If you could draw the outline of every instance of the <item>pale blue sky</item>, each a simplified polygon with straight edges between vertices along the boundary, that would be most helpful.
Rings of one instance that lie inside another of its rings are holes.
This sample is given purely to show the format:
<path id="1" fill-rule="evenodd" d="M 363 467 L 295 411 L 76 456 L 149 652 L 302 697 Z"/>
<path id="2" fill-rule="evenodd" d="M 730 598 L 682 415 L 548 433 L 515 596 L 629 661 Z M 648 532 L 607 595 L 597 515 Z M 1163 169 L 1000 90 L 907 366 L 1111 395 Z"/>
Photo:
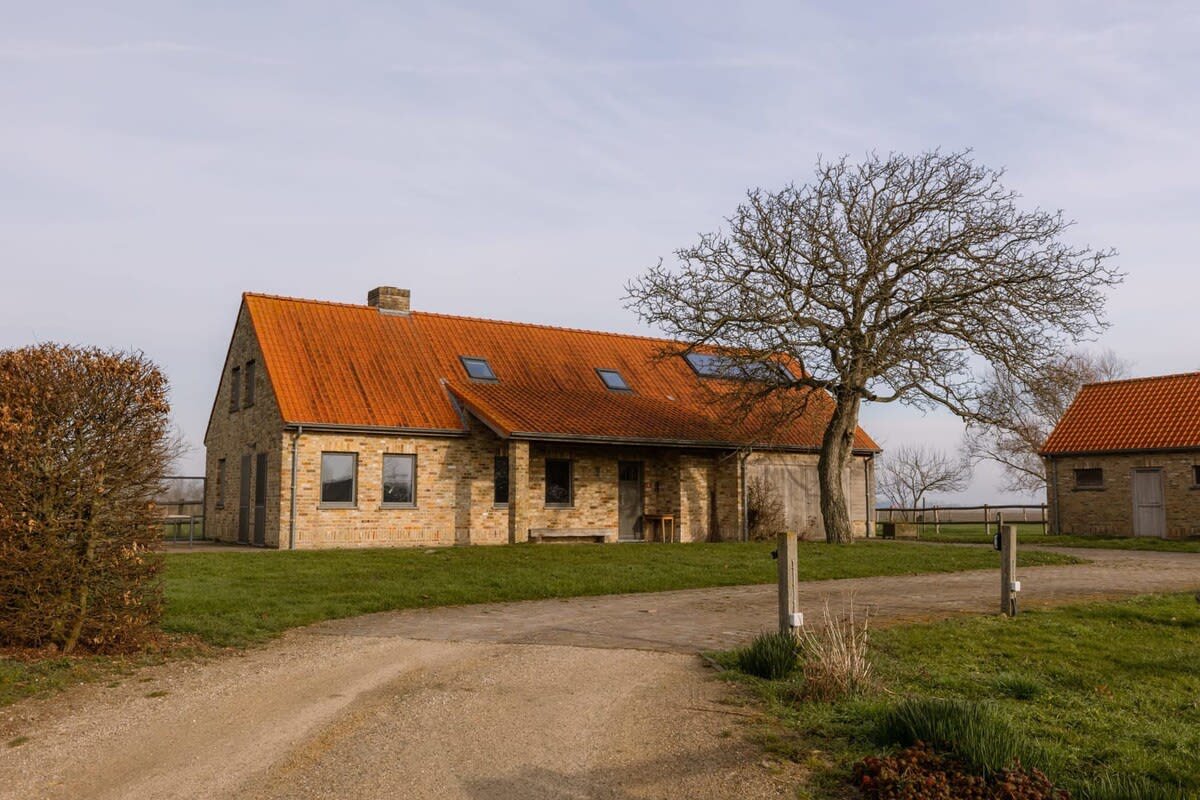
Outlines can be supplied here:
<path id="1" fill-rule="evenodd" d="M 409 286 L 417 309 L 622 331 L 640 330 L 621 302 L 625 280 L 720 224 L 748 187 L 806 180 L 818 154 L 973 147 L 980 162 L 1008 168 L 1008 182 L 1034 204 L 1067 210 L 1078 243 L 1117 247 L 1129 278 L 1109 304 L 1113 328 L 1102 341 L 1147 374 L 1200 369 L 1194 310 L 1200 282 L 1195 264 L 1200 213 L 1200 8 L 1193 3 L 653 3 L 78 3 L 37 4 L 0 1 L 0 348 L 47 340 L 141 348 L 169 372 L 178 422 L 194 449 L 183 468 L 200 470 L 202 435 L 239 298 L 244 289 L 360 303 L 375 284 Z M 920 440 L 957 447 L 960 425 L 947 415 L 868 406 L 863 425 L 887 446 Z M 984 469 L 963 499 L 999 499 L 995 475 Z"/>

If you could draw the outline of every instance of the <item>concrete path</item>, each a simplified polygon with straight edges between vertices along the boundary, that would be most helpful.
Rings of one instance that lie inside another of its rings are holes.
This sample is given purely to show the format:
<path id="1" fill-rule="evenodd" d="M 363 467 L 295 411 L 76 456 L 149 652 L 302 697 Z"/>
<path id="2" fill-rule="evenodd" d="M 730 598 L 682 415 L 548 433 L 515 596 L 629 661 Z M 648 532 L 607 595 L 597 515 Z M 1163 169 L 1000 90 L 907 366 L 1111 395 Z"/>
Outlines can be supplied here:
<path id="1" fill-rule="evenodd" d="M 383 613 L 320 624 L 306 629 L 310 635 L 351 636 L 392 636 L 429 640 L 563 645 L 689 653 L 728 649 L 777 624 L 777 589 L 773 584 L 556 600 L 514 602 Z M 1017 570 L 1022 584 L 1018 607 L 1029 608 L 1146 593 L 1200 589 L 1200 554 L 1053 548 L 1092 562 L 1084 565 L 1031 567 Z M 940 619 L 960 614 L 987 614 L 999 611 L 999 570 L 990 570 L 915 576 L 879 577 L 801 583 L 800 608 L 817 617 L 826 598 L 836 607 L 843 597 L 854 595 L 857 604 L 869 607 L 878 625 Z"/>
<path id="2" fill-rule="evenodd" d="M 743 732 L 757 712 L 735 705 L 736 695 L 689 653 L 735 645 L 774 623 L 774 587 L 767 586 L 515 603 L 381 614 L 312 626 L 239 656 L 139 670 L 116 685 L 93 684 L 0 710 L 0 742 L 18 744 L 0 747 L 0 798 L 233 798 L 239 800 L 411 798 L 437 800 L 701 798 L 792 798 L 803 766 L 766 760 Z M 1023 570 L 1025 606 L 1149 592 L 1200 589 L 1200 554 L 1079 552 L 1094 564 Z M 804 585 L 802 605 L 814 611 L 823 598 L 855 593 L 859 602 L 877 606 L 877 623 L 991 612 L 998 603 L 995 570 L 945 575 L 832 581 Z"/>

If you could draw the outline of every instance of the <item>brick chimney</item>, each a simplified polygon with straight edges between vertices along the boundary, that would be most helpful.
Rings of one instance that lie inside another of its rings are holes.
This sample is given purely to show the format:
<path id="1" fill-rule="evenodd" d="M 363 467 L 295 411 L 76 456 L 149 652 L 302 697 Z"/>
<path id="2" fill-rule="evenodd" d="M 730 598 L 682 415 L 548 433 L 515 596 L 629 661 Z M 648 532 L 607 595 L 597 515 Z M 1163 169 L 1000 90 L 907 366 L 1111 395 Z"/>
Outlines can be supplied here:
<path id="1" fill-rule="evenodd" d="M 410 311 L 410 289 L 382 286 L 369 291 L 367 301 L 368 306 L 377 308 L 382 312 L 389 312 L 405 314 Z"/>

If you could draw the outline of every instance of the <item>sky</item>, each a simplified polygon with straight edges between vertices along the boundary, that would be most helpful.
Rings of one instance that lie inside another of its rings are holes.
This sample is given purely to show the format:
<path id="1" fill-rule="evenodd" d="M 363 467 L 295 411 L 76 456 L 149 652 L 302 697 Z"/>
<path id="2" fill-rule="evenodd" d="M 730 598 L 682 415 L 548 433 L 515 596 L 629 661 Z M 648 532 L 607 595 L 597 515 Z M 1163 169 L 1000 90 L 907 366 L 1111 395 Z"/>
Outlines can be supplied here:
<path id="1" fill-rule="evenodd" d="M 977 161 L 1000 169 L 1027 206 L 1062 210 L 1077 223 L 1067 241 L 1117 250 L 1127 281 L 1110 295 L 1107 332 L 1092 347 L 1112 348 L 1141 376 L 1200 369 L 1195 320 L 1200 203 L 1200 5 L 1188 2 L 839 3 L 569 2 L 34 3 L 0 2 L 0 348 L 52 341 L 142 350 L 165 369 L 177 423 L 191 449 L 178 468 L 189 475 L 203 471 L 203 435 L 242 291 L 361 303 L 377 284 L 411 288 L 415 309 L 626 332 L 649 332 L 623 302 L 625 282 L 723 223 L 749 189 L 806 182 L 818 157 L 972 147 Z M 892 405 L 867 405 L 861 423 L 885 447 L 918 442 L 956 451 L 963 427 L 952 415 Z M 939 499 L 957 503 L 1032 500 L 1005 492 L 998 470 L 984 466 L 964 493 Z"/>

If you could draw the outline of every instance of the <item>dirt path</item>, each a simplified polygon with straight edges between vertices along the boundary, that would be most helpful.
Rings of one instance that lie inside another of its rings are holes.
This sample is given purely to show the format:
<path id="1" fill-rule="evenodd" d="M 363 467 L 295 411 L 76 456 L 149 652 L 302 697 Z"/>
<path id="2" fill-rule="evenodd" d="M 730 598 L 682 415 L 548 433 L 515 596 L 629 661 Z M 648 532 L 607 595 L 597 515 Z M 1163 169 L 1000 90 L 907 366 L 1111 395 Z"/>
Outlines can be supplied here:
<path id="1" fill-rule="evenodd" d="M 244 655 L 202 663 L 176 663 L 142 671 L 115 687 L 93 685 L 0 710 L 0 741 L 29 737 L 20 747 L 0 747 L 0 798 L 439 798 L 768 798 L 792 796 L 796 766 L 767 765 L 741 734 L 754 713 L 728 704 L 732 692 L 688 652 L 734 645 L 773 623 L 775 589 L 767 586 L 502 604 L 381 614 L 311 626 Z M 1025 606 L 1146 592 L 1200 588 L 1200 554 L 1081 552 L 1093 565 L 1031 568 L 1022 572 Z M 806 583 L 801 606 L 814 610 L 823 598 L 855 592 L 860 603 L 875 606 L 879 623 L 991 611 L 996 603 L 996 574 L 991 572 Z"/>

